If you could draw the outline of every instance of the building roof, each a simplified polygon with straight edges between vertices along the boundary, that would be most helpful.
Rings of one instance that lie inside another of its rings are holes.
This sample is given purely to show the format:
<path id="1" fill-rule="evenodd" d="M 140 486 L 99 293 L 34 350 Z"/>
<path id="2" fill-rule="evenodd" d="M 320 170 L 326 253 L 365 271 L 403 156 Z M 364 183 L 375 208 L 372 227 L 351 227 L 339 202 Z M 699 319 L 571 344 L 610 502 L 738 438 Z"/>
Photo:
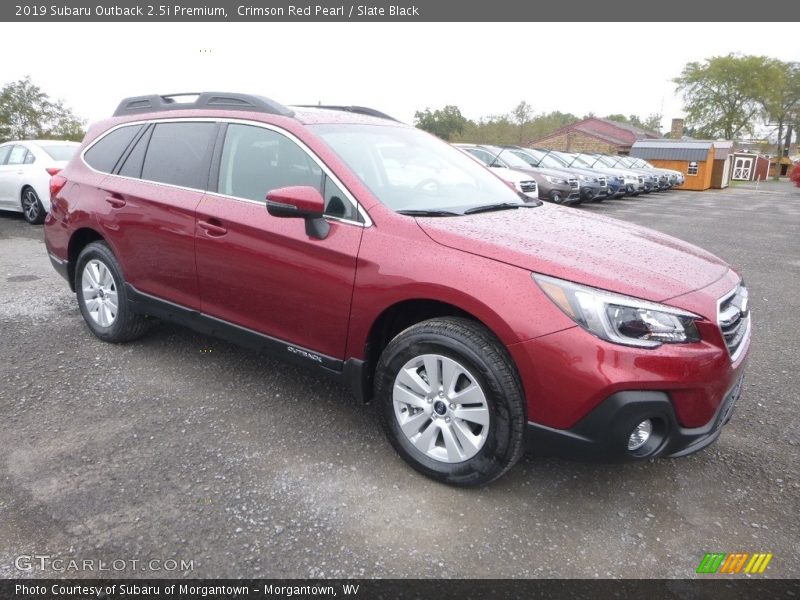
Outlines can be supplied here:
<path id="1" fill-rule="evenodd" d="M 682 139 L 678 140 L 666 139 L 649 139 L 635 142 L 631 149 L 630 155 L 638 158 L 649 159 L 700 161 L 706 160 L 710 149 L 714 148 L 715 142 L 708 140 L 700 140 Z"/>
<path id="2" fill-rule="evenodd" d="M 601 118 L 592 117 L 562 127 L 532 142 L 535 143 L 572 132 L 577 132 L 594 137 L 615 145 L 627 148 L 637 140 L 642 139 L 654 139 L 660 137 L 657 133 L 638 128 L 632 125 Z"/>

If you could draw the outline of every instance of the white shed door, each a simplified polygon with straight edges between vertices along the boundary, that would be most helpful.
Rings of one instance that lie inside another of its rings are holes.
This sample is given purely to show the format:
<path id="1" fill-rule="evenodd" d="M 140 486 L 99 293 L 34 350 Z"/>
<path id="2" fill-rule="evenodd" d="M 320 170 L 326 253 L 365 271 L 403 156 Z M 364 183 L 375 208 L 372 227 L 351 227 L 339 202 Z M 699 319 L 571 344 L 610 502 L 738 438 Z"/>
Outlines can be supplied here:
<path id="1" fill-rule="evenodd" d="M 734 163 L 733 175 L 732 179 L 737 180 L 751 180 L 751 176 L 755 157 L 736 157 Z"/>

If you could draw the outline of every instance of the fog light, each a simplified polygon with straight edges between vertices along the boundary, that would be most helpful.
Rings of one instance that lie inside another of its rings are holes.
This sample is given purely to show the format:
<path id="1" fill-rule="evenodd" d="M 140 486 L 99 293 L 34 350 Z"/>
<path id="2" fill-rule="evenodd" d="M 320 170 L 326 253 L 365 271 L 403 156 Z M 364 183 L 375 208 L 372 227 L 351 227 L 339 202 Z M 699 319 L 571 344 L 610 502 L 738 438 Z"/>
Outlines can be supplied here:
<path id="1" fill-rule="evenodd" d="M 638 424 L 629 437 L 628 446 L 628 451 L 633 451 L 642 447 L 650 438 L 652 431 L 652 424 L 651 420 L 647 419 Z"/>

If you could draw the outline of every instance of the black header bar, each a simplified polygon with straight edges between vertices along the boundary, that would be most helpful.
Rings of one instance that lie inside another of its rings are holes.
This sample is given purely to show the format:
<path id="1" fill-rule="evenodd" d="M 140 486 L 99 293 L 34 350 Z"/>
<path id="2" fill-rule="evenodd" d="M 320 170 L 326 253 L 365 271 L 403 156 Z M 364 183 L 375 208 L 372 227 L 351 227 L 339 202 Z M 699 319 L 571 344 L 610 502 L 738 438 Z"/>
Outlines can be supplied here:
<path id="1" fill-rule="evenodd" d="M 777 0 L 769 10 L 760 10 L 744 0 L 730 0 L 723 2 L 688 0 L 612 0 L 605 2 L 567 2 L 508 0 L 394 0 L 362 0 L 356 3 L 337 0 L 152 0 L 143 2 L 134 0 L 53 0 L 39 2 L 12 0 L 0 2 L 0 21 L 26 22 L 278 22 L 559 22 L 631 23 L 630 27 L 614 30 L 620 40 L 630 41 L 640 37 L 663 42 L 665 51 L 681 39 L 680 22 L 773 22 L 777 14 L 785 22 L 800 21 L 800 3 L 795 0 Z M 565 43 L 570 43 L 569 32 L 565 30 Z M 601 30 L 597 40 L 608 38 Z M 532 42 L 537 34 L 532 30 Z"/>

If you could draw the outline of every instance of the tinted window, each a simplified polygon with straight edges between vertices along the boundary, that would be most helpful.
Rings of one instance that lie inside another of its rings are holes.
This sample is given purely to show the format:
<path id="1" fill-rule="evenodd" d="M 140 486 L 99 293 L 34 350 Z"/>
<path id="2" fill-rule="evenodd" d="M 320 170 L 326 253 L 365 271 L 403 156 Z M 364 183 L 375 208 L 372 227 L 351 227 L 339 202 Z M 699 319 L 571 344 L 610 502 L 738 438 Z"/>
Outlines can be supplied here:
<path id="1" fill-rule="evenodd" d="M 146 133 L 138 140 L 118 172 L 119 175 L 136 178 L 140 178 L 142 173 L 143 164 L 146 151 L 150 136 Z"/>
<path id="2" fill-rule="evenodd" d="M 254 200 L 264 201 L 268 192 L 274 189 L 289 186 L 311 186 L 322 192 L 322 171 L 315 161 L 293 141 L 281 134 L 271 130 L 259 127 L 235 124 L 230 124 L 227 129 L 220 167 L 218 186 L 218 192 L 222 194 Z"/>
<path id="3" fill-rule="evenodd" d="M 196 189 L 205 189 L 208 175 L 207 162 L 214 139 L 217 124 L 208 122 L 184 122 L 182 123 L 163 123 L 155 125 L 147 150 L 142 171 L 142 179 Z"/>
<path id="4" fill-rule="evenodd" d="M 8 146 L 0 147 L 0 165 L 2 165 L 6 164 L 6 162 L 10 153 L 12 146 Z"/>
<path id="5" fill-rule="evenodd" d="M 111 172 L 121 156 L 143 125 L 132 125 L 118 128 L 106 135 L 91 147 L 84 155 L 85 161 L 95 170 L 107 173 Z"/>
<path id="6" fill-rule="evenodd" d="M 25 158 L 28 152 L 26 148 L 22 146 L 15 145 L 11 151 L 8 160 L 7 164 L 12 165 L 19 165 L 24 164 Z"/>
<path id="7" fill-rule="evenodd" d="M 57 161 L 69 161 L 79 146 L 73 145 L 62 145 L 50 145 L 42 146 L 42 149 L 52 158 Z"/>

